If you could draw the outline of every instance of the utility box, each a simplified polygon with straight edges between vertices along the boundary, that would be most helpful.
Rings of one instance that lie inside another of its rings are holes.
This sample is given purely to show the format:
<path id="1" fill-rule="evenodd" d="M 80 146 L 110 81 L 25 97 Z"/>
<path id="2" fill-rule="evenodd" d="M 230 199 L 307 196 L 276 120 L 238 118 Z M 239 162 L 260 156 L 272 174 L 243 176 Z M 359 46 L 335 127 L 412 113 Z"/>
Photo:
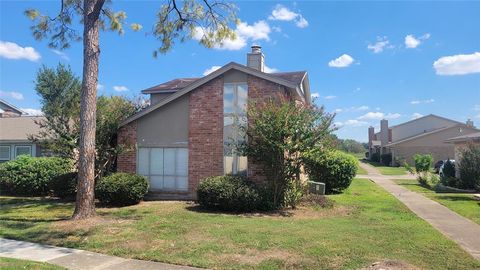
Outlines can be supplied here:
<path id="1" fill-rule="evenodd" d="M 324 195 L 325 193 L 325 183 L 311 181 L 307 181 L 308 187 L 308 189 L 309 193 L 313 194 Z"/>

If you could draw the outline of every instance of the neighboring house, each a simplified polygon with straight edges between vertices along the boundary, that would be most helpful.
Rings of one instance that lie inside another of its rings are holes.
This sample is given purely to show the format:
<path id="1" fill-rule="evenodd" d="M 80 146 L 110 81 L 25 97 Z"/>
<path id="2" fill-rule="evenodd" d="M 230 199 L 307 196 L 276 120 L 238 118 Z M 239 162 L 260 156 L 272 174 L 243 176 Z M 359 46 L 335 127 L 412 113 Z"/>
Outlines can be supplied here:
<path id="1" fill-rule="evenodd" d="M 374 127 L 369 127 L 368 131 L 369 141 L 369 158 L 373 153 L 384 154 L 391 153 L 393 162 L 401 165 L 403 161 L 413 165 L 413 156 L 416 154 L 431 154 L 435 161 L 454 158 L 454 146 L 445 142 L 445 140 L 453 137 L 465 135 L 480 131 L 473 126 L 473 122 L 469 120 L 465 123 L 463 123 L 435 115 L 431 114 L 391 127 L 388 126 L 388 120 L 380 120 L 380 131 L 375 134 Z"/>
<path id="2" fill-rule="evenodd" d="M 0 100 L 0 162 L 5 162 L 14 159 L 20 155 L 41 156 L 41 150 L 39 145 L 29 140 L 27 136 L 36 134 L 39 132 L 40 128 L 35 122 L 43 118 L 42 117 L 34 116 L 28 116 L 21 110 L 3 100 Z"/>
<path id="3" fill-rule="evenodd" d="M 133 150 L 120 154 L 117 161 L 118 170 L 145 175 L 150 180 L 150 192 L 159 198 L 193 199 L 196 195 L 196 188 L 200 180 L 206 177 L 227 174 L 245 174 L 254 181 L 262 181 L 263 175 L 258 165 L 244 157 L 232 152 L 231 140 L 240 141 L 245 139 L 238 128 L 245 116 L 247 102 L 285 98 L 308 104 L 311 102 L 308 77 L 305 71 L 278 73 L 264 73 L 264 56 L 259 46 L 252 46 L 252 52 L 247 55 L 247 66 L 232 62 L 201 78 L 178 78 L 141 91 L 145 94 L 150 94 L 151 105 L 123 122 L 118 137 L 118 143 L 136 146 Z"/>
<path id="4" fill-rule="evenodd" d="M 454 146 L 455 153 L 454 158 L 457 164 L 456 169 L 456 177 L 459 178 L 460 176 L 459 168 L 458 164 L 460 164 L 462 159 L 461 158 L 461 153 L 469 143 L 470 144 L 480 145 L 480 132 L 475 132 L 477 133 L 473 133 L 466 135 L 459 136 L 448 139 L 444 141 L 447 143 L 453 144 Z"/>

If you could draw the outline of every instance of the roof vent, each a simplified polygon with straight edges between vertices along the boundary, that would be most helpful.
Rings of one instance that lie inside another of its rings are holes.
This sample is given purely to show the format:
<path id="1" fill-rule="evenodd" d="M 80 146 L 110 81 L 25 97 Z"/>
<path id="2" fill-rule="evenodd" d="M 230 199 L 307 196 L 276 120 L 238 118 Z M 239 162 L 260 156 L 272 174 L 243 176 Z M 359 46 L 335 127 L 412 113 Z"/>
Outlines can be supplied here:
<path id="1" fill-rule="evenodd" d="M 265 56 L 263 54 L 261 50 L 261 46 L 257 45 L 252 45 L 251 48 L 252 49 L 251 53 L 247 53 L 247 67 L 248 67 L 264 72 L 264 60 Z"/>

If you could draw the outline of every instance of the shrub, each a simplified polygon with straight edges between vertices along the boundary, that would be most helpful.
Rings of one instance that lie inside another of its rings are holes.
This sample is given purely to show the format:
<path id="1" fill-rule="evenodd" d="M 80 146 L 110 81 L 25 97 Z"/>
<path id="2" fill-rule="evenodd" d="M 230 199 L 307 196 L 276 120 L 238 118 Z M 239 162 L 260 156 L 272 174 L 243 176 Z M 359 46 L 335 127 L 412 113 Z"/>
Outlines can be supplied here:
<path id="1" fill-rule="evenodd" d="M 101 202 L 107 205 L 121 206 L 137 204 L 143 199 L 148 190 L 148 180 L 143 176 L 134 174 L 122 173 L 115 173 L 98 180 L 95 188 L 96 196 L 99 200 Z"/>
<path id="2" fill-rule="evenodd" d="M 57 157 L 41 157 L 19 156 L 17 159 L 9 161 L 0 165 L 0 188 L 7 193 L 15 195 L 38 196 L 48 195 L 50 191 L 50 185 L 54 178 L 60 175 L 70 172 L 72 168 L 72 162 L 68 159 Z"/>
<path id="3" fill-rule="evenodd" d="M 284 206 L 286 207 L 290 207 L 294 210 L 298 204 L 301 200 L 303 196 L 305 193 L 305 188 L 300 182 L 296 181 L 290 181 L 285 191 L 284 196 Z"/>
<path id="4" fill-rule="evenodd" d="M 374 162 L 380 162 L 380 154 L 378 153 L 373 153 L 371 156 L 370 160 Z"/>
<path id="5" fill-rule="evenodd" d="M 77 172 L 70 172 L 68 173 L 62 174 L 57 176 L 53 178 L 50 184 L 50 188 L 53 196 L 58 197 L 63 199 L 66 198 L 72 198 L 74 197 L 76 193 L 77 177 Z"/>
<path id="6" fill-rule="evenodd" d="M 392 154 L 390 153 L 386 153 L 388 154 L 382 154 L 381 157 L 381 163 L 386 166 L 390 166 L 392 161 Z"/>
<path id="7" fill-rule="evenodd" d="M 369 156 L 369 152 L 365 152 L 365 158 L 367 158 L 368 160 Z"/>
<path id="8" fill-rule="evenodd" d="M 415 168 L 417 173 L 424 172 L 428 172 L 432 166 L 433 162 L 433 157 L 429 154 L 423 155 L 417 154 L 414 156 Z"/>
<path id="9" fill-rule="evenodd" d="M 309 176 L 309 180 L 312 181 L 325 183 L 326 193 L 339 192 L 349 187 L 356 173 L 357 167 L 358 166 L 357 161 L 352 155 L 346 154 L 339 151 L 331 151 L 323 153 L 317 152 L 312 152 L 307 155 L 305 162 L 305 167 L 306 171 Z"/>
<path id="10" fill-rule="evenodd" d="M 430 172 L 426 171 L 427 172 L 420 172 L 417 177 L 419 184 L 430 189 L 434 187 L 438 184 L 440 180 L 439 176 Z"/>
<path id="11" fill-rule="evenodd" d="M 247 181 L 245 177 L 226 175 L 224 176 L 213 176 L 202 180 L 197 188 L 197 199 L 199 204 L 205 208 L 229 211 L 253 211 L 262 208 L 262 198 L 261 193 L 252 182 Z"/>
<path id="12" fill-rule="evenodd" d="M 444 165 L 443 166 L 442 172 L 444 177 L 455 177 L 455 163 L 454 163 L 448 159 Z"/>
<path id="13" fill-rule="evenodd" d="M 473 189 L 480 189 L 480 145 L 469 144 L 461 153 L 461 159 L 459 165 L 460 176 L 460 180 L 462 188 Z"/>

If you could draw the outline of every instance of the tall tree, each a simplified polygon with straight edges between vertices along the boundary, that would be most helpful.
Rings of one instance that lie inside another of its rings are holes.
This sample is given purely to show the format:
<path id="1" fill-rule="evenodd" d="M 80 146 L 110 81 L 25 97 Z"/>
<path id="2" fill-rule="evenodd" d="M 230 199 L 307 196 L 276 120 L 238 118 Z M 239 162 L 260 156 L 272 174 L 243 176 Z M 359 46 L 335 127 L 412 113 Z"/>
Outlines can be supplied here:
<path id="1" fill-rule="evenodd" d="M 62 49 L 68 48 L 71 42 L 83 39 L 83 70 L 80 113 L 80 127 L 78 177 L 77 197 L 73 219 L 85 219 L 95 215 L 94 194 L 96 114 L 96 91 L 98 79 L 99 59 L 100 53 L 99 30 L 108 29 L 121 33 L 125 32 L 123 27 L 127 14 L 123 11 L 114 12 L 111 8 L 111 0 L 60 0 L 60 11 L 54 16 L 45 15 L 34 9 L 25 10 L 26 15 L 36 23 L 31 28 L 34 37 L 39 40 L 46 38 L 50 39 L 49 46 Z M 198 0 L 165 0 L 160 7 L 151 33 L 161 42 L 161 46 L 154 52 L 155 57 L 158 52 L 165 53 L 173 46 L 176 39 L 182 41 L 197 34 L 199 26 L 202 36 L 200 43 L 208 47 L 221 43 L 226 39 L 235 39 L 235 33 L 230 27 L 231 22 L 236 22 L 235 9 L 233 5 L 220 1 Z M 74 15 L 79 16 L 79 23 L 83 25 L 83 36 L 81 37 L 75 28 Z M 130 27 L 135 31 L 141 30 L 142 26 L 133 22 Z"/>

